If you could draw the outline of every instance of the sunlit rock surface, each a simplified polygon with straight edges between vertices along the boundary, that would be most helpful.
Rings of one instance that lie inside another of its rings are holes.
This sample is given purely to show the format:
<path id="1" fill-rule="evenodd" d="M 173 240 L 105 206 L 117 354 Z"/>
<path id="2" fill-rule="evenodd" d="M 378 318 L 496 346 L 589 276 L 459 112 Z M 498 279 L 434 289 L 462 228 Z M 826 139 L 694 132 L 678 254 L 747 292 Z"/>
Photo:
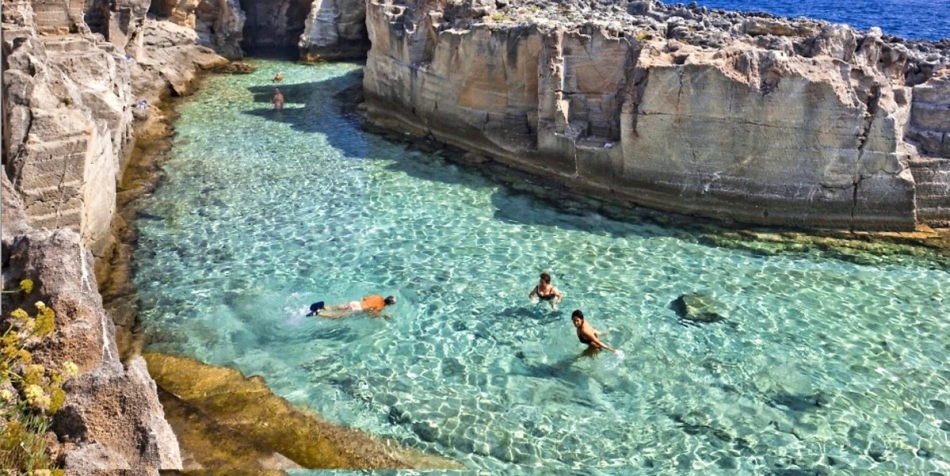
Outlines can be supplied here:
<path id="1" fill-rule="evenodd" d="M 950 202 L 946 124 L 950 110 L 940 107 L 945 96 L 950 44 L 908 43 L 883 38 L 880 31 L 861 32 L 820 21 L 783 19 L 645 2 L 624 6 L 607 1 L 554 5 L 533 1 L 518 4 L 456 3 L 441 0 L 374 0 L 367 4 L 367 25 L 372 43 L 364 78 L 368 118 L 378 126 L 434 138 L 620 202 L 630 202 L 658 209 L 750 223 L 834 228 L 911 230 L 920 224 L 947 225 Z"/>
<path id="2" fill-rule="evenodd" d="M 248 449 L 244 468 L 301 467 L 323 469 L 339 468 L 356 469 L 462 469 L 461 465 L 453 461 L 402 448 L 394 442 L 382 440 L 357 430 L 330 424 L 314 414 L 297 409 L 284 399 L 272 394 L 260 377 L 245 378 L 239 371 L 202 364 L 192 359 L 148 352 L 145 356 L 150 372 L 158 384 L 166 393 L 163 398 L 166 405 L 175 408 L 174 413 L 189 417 L 184 421 L 172 421 L 179 433 L 195 439 L 199 448 L 207 446 L 208 450 L 186 456 L 193 465 L 215 467 L 216 454 L 225 444 Z M 188 426 L 195 423 L 220 434 L 222 438 L 212 441 L 198 434 L 190 435 Z M 227 467 L 239 467 L 240 461 L 221 461 Z"/>

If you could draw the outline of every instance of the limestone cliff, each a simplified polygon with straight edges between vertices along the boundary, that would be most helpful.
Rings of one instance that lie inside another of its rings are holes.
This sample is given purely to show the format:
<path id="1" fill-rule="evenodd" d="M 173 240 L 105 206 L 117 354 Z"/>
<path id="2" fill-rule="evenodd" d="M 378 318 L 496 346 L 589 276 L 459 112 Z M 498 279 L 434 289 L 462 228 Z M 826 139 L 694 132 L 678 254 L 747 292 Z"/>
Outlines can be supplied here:
<path id="1" fill-rule="evenodd" d="M 108 36 L 90 31 L 71 2 L 36 2 L 22 1 L 3 2 L 3 91 L 2 244 L 4 289 L 15 288 L 20 279 L 32 278 L 38 287 L 24 302 L 22 295 L 4 295 L 3 309 L 30 305 L 41 299 L 56 312 L 56 334 L 43 347 L 32 349 L 35 361 L 45 363 L 72 360 L 79 365 L 80 375 L 66 387 L 66 405 L 56 416 L 53 427 L 66 470 L 82 475 L 101 470 L 131 470 L 150 473 L 182 467 L 178 444 L 164 416 L 155 385 L 140 357 L 121 362 L 116 344 L 114 325 L 104 308 L 97 286 L 97 272 L 116 247 L 113 236 L 117 183 L 130 157 L 138 124 L 151 124 L 161 113 L 155 103 L 172 94 L 185 94 L 193 85 L 200 69 L 227 61 L 198 43 L 195 31 L 145 19 L 146 9 L 129 7 L 142 16 L 116 23 L 109 20 Z M 134 106 L 144 98 L 148 106 Z"/>
<path id="2" fill-rule="evenodd" d="M 567 2 L 562 4 L 429 0 L 372 0 L 367 5 L 367 26 L 372 44 L 365 72 L 364 86 L 369 120 L 380 126 L 435 138 L 614 200 L 666 210 L 758 224 L 838 228 L 910 230 L 920 223 L 950 224 L 950 152 L 947 148 L 950 111 L 947 107 L 949 43 L 906 43 L 876 31 L 862 32 L 823 22 L 731 13 L 648 2 Z"/>

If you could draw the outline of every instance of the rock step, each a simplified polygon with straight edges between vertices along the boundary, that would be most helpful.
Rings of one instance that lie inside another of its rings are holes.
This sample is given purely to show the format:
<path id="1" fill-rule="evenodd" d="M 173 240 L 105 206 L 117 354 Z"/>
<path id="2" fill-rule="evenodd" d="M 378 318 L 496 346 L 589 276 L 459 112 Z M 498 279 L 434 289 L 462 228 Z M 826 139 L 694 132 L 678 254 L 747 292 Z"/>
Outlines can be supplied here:
<path id="1" fill-rule="evenodd" d="M 22 190 L 22 194 L 26 197 L 37 198 L 48 195 L 55 192 L 78 191 L 82 185 L 82 179 L 73 179 L 73 180 L 62 182 L 57 181 L 55 184 L 41 187 L 33 187 Z"/>
<path id="2" fill-rule="evenodd" d="M 81 221 L 81 207 L 78 206 L 67 210 L 58 210 L 54 212 L 41 215 L 29 216 L 32 226 L 36 228 L 40 228 L 57 229 L 66 226 L 72 228 L 74 231 L 79 232 L 79 225 Z"/>
<path id="3" fill-rule="evenodd" d="M 76 35 L 60 36 L 44 39 L 43 43 L 49 57 L 61 57 L 65 55 L 74 56 L 78 54 L 86 54 L 83 56 L 101 55 L 103 51 L 107 53 L 113 53 L 117 50 L 114 44 L 104 41 L 95 41 Z"/>
<path id="4" fill-rule="evenodd" d="M 916 204 L 918 219 L 932 226 L 950 226 L 950 159 L 936 157 L 917 157 L 909 161 L 910 169 L 916 183 Z"/>
<path id="5" fill-rule="evenodd" d="M 90 137 L 90 133 L 85 130 L 81 130 L 67 133 L 60 130 L 49 130 L 50 137 L 43 137 L 43 132 L 34 128 L 31 132 L 27 146 L 31 152 L 38 154 L 51 153 L 49 154 L 62 153 L 68 153 L 78 151 L 79 147 L 73 147 L 77 144 L 82 144 L 82 150 L 85 150 L 86 144 Z"/>

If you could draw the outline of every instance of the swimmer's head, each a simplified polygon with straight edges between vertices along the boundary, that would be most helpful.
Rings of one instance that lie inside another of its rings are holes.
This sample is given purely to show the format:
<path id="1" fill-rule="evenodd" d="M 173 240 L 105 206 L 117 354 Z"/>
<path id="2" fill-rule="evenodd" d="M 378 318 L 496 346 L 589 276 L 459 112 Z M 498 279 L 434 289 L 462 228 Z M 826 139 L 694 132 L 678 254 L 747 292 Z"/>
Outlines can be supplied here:
<path id="1" fill-rule="evenodd" d="M 541 273 L 540 276 L 540 281 L 546 284 L 550 284 L 551 280 L 551 276 L 547 273 Z"/>
<path id="2" fill-rule="evenodd" d="M 576 327 L 580 327 L 583 323 L 585 319 L 583 314 L 581 310 L 578 309 L 573 311 L 571 316 L 572 322 Z"/>
<path id="3" fill-rule="evenodd" d="M 385 304 L 387 305 L 391 305 L 396 304 L 397 301 L 395 297 L 393 296 L 387 296 L 384 300 Z"/>

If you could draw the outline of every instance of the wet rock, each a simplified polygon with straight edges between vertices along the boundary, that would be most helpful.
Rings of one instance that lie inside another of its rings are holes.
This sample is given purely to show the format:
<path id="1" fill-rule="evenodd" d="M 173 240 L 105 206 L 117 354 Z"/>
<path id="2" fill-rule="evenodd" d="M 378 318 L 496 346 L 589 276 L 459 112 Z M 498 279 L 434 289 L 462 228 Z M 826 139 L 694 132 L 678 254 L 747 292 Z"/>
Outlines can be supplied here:
<path id="1" fill-rule="evenodd" d="M 781 393 L 772 397 L 767 403 L 771 406 L 779 408 L 786 408 L 793 411 L 799 412 L 803 412 L 815 410 L 824 407 L 828 405 L 829 401 L 825 396 L 820 393 L 812 395 L 798 395 L 786 393 Z"/>
<path id="2" fill-rule="evenodd" d="M 682 321 L 688 321 L 692 323 L 713 323 L 721 321 L 725 319 L 718 311 L 719 304 L 713 297 L 703 294 L 692 293 L 694 294 L 684 294 L 678 297 L 670 303 L 670 307 Z"/>
<path id="3" fill-rule="evenodd" d="M 230 62 L 225 64 L 220 65 L 213 68 L 213 71 L 217 73 L 236 74 L 252 74 L 255 70 L 253 66 L 244 62 Z"/>

